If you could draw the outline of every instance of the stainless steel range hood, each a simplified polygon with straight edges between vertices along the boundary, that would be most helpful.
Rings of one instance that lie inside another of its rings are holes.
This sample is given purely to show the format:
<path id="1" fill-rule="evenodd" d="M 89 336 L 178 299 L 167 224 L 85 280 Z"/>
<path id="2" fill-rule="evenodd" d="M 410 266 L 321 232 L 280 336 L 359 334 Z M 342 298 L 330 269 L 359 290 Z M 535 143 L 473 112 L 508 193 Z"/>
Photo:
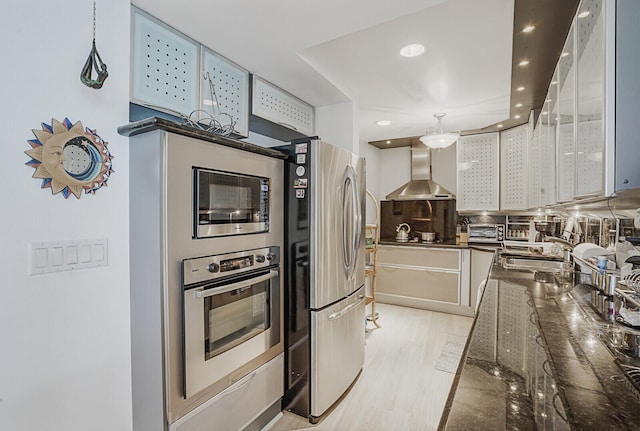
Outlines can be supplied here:
<path id="1" fill-rule="evenodd" d="M 454 199 L 455 197 L 452 193 L 431 179 L 431 149 L 419 142 L 412 144 L 411 151 L 411 181 L 390 193 L 386 197 L 387 200 L 410 200 L 437 199 L 441 200 Z"/>

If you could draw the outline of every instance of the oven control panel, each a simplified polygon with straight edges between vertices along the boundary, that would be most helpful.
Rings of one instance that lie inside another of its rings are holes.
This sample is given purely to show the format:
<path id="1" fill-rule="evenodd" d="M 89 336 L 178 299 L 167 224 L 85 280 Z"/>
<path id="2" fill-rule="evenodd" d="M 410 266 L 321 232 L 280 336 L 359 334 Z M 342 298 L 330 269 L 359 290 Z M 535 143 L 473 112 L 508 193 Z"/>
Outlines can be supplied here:
<path id="1" fill-rule="evenodd" d="M 280 251 L 278 246 L 267 247 L 243 251 L 207 256 L 185 259 L 182 262 L 183 276 L 183 285 L 185 286 L 215 279 L 254 270 L 278 265 L 280 261 Z"/>

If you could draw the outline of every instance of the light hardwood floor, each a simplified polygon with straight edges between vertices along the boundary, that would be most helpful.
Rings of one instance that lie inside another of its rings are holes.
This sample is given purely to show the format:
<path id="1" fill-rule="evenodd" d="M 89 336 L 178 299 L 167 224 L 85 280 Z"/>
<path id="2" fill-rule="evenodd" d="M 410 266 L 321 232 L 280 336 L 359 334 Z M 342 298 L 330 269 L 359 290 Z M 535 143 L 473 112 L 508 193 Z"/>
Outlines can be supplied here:
<path id="1" fill-rule="evenodd" d="M 366 336 L 365 365 L 355 384 L 334 410 L 316 425 L 311 424 L 303 418 L 286 412 L 268 431 L 314 430 L 319 431 L 371 431 L 404 430 L 428 431 L 436 429 L 455 374 L 436 370 L 434 366 L 447 340 L 448 335 L 468 335 L 473 318 L 377 303 L 376 309 L 379 313 L 382 328 L 375 330 L 370 322 Z"/>

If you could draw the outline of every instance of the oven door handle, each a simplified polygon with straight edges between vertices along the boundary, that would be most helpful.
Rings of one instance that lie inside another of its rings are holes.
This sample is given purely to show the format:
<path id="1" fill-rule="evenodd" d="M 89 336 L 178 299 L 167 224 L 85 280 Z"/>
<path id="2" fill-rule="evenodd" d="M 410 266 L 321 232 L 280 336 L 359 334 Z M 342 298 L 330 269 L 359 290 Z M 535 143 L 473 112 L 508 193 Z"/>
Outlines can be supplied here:
<path id="1" fill-rule="evenodd" d="M 215 295 L 227 292 L 234 290 L 240 289 L 249 285 L 272 279 L 279 275 L 279 270 L 270 270 L 268 273 L 257 277 L 226 285 L 206 290 L 197 290 L 193 293 L 194 297 L 200 298 L 204 298 Z"/>
<path id="2" fill-rule="evenodd" d="M 359 300 L 351 304 L 336 312 L 329 315 L 328 320 L 333 320 L 337 319 L 341 317 L 352 309 L 356 307 L 366 300 L 364 295 L 357 295 L 359 296 Z"/>

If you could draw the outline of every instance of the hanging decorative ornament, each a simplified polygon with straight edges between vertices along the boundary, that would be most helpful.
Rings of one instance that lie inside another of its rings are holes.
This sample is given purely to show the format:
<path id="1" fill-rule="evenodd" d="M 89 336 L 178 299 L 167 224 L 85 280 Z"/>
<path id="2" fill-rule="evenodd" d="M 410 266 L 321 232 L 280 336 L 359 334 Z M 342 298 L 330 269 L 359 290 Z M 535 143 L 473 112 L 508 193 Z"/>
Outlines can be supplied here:
<path id="1" fill-rule="evenodd" d="M 80 78 L 82 83 L 87 86 L 96 89 L 101 89 L 108 76 L 107 65 L 102 60 L 97 50 L 95 37 L 96 31 L 96 1 L 94 0 L 93 3 L 93 37 L 92 48 L 90 53 L 81 72 Z M 94 69 L 97 74 L 96 80 L 91 77 Z"/>
<path id="2" fill-rule="evenodd" d="M 66 118 L 61 122 L 53 118 L 50 125 L 42 123 L 42 130 L 32 129 L 36 139 L 27 140 L 32 148 L 24 152 L 32 159 L 25 164 L 34 168 L 33 178 L 42 179 L 41 188 L 50 188 L 54 195 L 61 192 L 66 199 L 73 193 L 79 200 L 82 190 L 87 194 L 95 194 L 96 190 L 106 185 L 112 171 L 112 156 L 107 148 L 108 143 L 96 134 L 96 130 L 85 129 L 80 121 L 73 124 Z"/>

